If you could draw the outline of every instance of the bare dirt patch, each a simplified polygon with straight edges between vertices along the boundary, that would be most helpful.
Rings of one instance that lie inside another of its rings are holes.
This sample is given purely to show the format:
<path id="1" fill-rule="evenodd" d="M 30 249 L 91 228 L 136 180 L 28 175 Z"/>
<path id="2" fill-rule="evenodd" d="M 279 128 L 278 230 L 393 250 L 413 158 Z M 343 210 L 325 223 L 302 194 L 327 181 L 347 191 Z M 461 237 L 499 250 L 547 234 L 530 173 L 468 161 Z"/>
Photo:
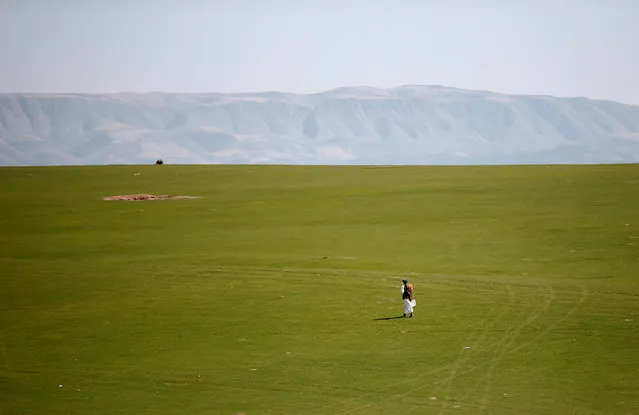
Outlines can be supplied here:
<path id="1" fill-rule="evenodd" d="M 194 199 L 200 197 L 190 196 L 168 195 L 137 194 L 129 194 L 127 195 L 118 195 L 114 196 L 104 197 L 104 200 L 118 200 L 131 201 L 154 200 L 159 200 L 182 199 Z"/>

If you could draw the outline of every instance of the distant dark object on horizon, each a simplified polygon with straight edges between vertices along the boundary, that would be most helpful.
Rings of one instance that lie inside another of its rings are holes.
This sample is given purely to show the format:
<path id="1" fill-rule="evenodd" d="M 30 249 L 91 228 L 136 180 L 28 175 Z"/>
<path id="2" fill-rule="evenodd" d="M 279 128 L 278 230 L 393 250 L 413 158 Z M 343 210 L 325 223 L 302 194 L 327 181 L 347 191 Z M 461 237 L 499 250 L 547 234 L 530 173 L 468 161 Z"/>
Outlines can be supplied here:
<path id="1" fill-rule="evenodd" d="M 162 159 L 157 159 L 159 160 L 156 160 L 155 164 L 158 165 L 162 165 L 164 163 Z"/>

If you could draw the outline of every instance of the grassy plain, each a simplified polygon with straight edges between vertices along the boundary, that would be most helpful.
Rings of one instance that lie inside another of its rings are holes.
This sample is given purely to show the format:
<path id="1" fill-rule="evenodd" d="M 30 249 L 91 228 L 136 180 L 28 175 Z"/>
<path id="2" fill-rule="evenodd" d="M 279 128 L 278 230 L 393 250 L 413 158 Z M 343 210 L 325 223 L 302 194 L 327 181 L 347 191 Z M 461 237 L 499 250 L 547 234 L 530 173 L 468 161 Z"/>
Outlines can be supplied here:
<path id="1" fill-rule="evenodd" d="M 191 166 L 156 166 L 0 168 L 0 414 L 458 414 L 639 414 L 639 165 L 593 166 L 381 167 Z M 395 319 L 402 311 L 399 287 L 405 275 L 415 286 L 417 303 L 415 319 Z M 192 195 L 201 199 L 129 202 L 101 200 L 105 196 L 129 193 Z"/>

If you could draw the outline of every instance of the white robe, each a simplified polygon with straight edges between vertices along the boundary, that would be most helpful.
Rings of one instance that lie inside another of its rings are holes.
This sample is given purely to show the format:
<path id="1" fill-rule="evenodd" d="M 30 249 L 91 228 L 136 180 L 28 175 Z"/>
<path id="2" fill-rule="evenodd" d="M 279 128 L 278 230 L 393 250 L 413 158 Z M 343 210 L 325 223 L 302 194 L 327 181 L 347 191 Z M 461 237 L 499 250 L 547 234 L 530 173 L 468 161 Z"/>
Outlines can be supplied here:
<path id="1" fill-rule="evenodd" d="M 411 300 L 407 298 L 408 299 L 404 299 L 404 314 L 413 313 L 413 307 L 415 307 L 416 303 L 415 299 Z M 404 287 L 402 284 L 401 288 L 401 292 L 403 296 L 404 291 Z"/>
<path id="2" fill-rule="evenodd" d="M 413 313 L 413 304 L 410 299 L 406 298 L 408 299 L 404 299 L 404 314 Z"/>

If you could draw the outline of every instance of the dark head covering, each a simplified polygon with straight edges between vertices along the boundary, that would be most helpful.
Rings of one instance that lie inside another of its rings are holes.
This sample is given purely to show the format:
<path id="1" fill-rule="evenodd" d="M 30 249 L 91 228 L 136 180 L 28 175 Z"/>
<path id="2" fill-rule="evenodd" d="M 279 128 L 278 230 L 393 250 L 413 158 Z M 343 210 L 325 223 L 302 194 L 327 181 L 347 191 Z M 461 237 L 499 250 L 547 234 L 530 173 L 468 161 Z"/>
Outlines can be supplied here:
<path id="1" fill-rule="evenodd" d="M 405 284 L 409 283 L 408 282 L 408 279 L 404 279 L 401 281 Z"/>

